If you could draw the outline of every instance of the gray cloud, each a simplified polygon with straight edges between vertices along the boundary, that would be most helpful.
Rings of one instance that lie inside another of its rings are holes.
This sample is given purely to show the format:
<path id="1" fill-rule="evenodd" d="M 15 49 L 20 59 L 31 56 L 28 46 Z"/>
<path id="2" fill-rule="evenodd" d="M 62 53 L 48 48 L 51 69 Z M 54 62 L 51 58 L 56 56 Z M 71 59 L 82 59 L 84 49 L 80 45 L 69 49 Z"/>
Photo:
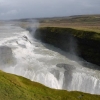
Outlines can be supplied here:
<path id="1" fill-rule="evenodd" d="M 84 14 L 100 14 L 100 0 L 83 0 L 85 1 L 81 0 L 0 0 L 0 19 L 10 19 L 27 18 L 31 18 L 42 17 L 46 17 L 63 16 L 75 15 Z"/>

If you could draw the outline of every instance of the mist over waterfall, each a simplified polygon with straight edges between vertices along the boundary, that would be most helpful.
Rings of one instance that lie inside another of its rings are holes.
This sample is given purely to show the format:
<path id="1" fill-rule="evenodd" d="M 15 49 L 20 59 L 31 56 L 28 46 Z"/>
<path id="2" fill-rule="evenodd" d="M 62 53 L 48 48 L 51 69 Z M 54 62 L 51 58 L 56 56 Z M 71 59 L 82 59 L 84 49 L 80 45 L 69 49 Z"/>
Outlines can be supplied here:
<path id="1" fill-rule="evenodd" d="M 67 53 L 66 53 L 57 48 L 47 44 L 43 43 L 42 43 L 38 40 L 37 40 L 33 37 L 36 29 L 35 27 L 32 27 L 32 33 L 18 26 L 16 26 L 12 24 L 11 25 L 7 24 L 7 25 L 0 26 L 0 69 L 6 72 L 11 73 L 25 77 L 33 81 L 35 81 L 43 84 L 49 87 L 57 89 L 62 89 L 72 91 L 80 91 L 95 94 L 100 94 L 100 70 L 92 69 L 92 67 L 97 66 L 92 64 L 91 64 L 79 58 L 75 55 L 73 55 L 75 51 L 74 50 L 73 48 L 70 48 L 72 53 L 73 54 Z M 73 46 L 72 42 L 70 47 L 73 47 Z M 76 59 L 71 59 L 71 58 L 75 58 Z M 73 42 L 73 40 L 70 41 Z"/>

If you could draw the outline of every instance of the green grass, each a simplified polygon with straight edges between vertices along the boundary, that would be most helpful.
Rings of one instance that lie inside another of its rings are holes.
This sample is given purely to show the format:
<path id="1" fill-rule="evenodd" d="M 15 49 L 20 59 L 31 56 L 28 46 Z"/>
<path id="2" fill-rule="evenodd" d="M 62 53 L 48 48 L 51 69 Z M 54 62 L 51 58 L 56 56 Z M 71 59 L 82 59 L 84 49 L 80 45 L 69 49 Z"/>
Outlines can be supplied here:
<path id="1" fill-rule="evenodd" d="M 33 82 L 25 78 L 18 76 L 10 74 L 0 71 L 0 100 L 100 100 L 100 96 L 98 95 L 93 95 L 80 92 L 70 92 L 62 90 L 59 90 L 51 89 L 40 84 L 35 82 Z"/>

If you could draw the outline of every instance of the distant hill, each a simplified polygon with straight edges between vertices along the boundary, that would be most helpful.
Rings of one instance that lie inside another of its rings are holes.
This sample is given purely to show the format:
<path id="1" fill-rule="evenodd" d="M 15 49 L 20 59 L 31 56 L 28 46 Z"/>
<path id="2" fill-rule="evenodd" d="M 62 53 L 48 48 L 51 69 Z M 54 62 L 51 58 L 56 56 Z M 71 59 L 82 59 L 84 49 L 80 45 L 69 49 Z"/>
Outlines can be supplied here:
<path id="1" fill-rule="evenodd" d="M 88 18 L 93 19 L 95 19 L 100 21 L 100 14 L 96 15 L 77 15 L 71 16 L 57 17 L 53 17 L 39 18 L 30 18 L 16 19 L 12 21 L 29 21 L 30 22 L 32 20 L 37 20 L 41 22 L 41 21 L 44 22 L 47 20 L 51 21 L 54 20 L 63 20 L 61 19 L 66 20 L 70 20 L 71 19 L 75 21 L 77 19 L 84 19 L 82 18 L 86 19 L 90 19 Z"/>

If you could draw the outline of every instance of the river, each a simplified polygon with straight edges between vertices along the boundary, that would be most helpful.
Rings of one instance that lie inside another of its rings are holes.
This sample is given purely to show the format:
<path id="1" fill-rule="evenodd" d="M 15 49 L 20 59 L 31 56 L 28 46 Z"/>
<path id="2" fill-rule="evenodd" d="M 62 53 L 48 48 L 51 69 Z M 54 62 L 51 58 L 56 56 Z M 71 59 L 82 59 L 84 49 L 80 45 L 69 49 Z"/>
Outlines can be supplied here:
<path id="1" fill-rule="evenodd" d="M 80 91 L 93 94 L 100 94 L 100 71 L 95 69 L 96 70 L 92 69 L 93 66 L 93 69 L 96 65 L 91 64 L 83 60 L 76 56 L 69 54 L 71 53 L 66 53 L 59 49 L 53 46 L 48 44 L 42 43 L 38 40 L 34 39 L 33 35 L 28 31 L 18 26 L 16 26 L 13 24 L 6 24 L 1 26 L 0 27 L 0 69 L 6 72 L 22 76 L 34 81 L 41 83 L 51 88 L 68 90 L 71 91 Z"/>

